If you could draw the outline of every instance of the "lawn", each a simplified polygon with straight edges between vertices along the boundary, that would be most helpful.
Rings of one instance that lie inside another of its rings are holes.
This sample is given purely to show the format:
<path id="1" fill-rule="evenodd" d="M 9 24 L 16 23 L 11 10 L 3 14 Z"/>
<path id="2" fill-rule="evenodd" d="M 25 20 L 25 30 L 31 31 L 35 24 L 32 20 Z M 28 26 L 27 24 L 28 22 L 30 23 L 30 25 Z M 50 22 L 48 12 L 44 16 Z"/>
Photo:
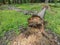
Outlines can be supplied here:
<path id="1" fill-rule="evenodd" d="M 26 28 L 27 24 L 27 19 L 31 16 L 29 15 L 25 15 L 21 12 L 17 12 L 13 10 L 0 10 L 0 36 L 3 36 L 5 32 L 11 30 L 15 30 L 18 34 L 19 32 L 18 31 L 19 29 L 17 28 L 21 25 L 25 26 Z M 58 7 L 52 7 L 52 11 L 53 10 L 52 12 L 54 13 L 52 13 L 47 10 L 46 13 L 44 20 L 45 18 L 45 22 L 46 20 L 48 22 L 46 26 L 47 29 L 50 29 L 54 32 L 60 35 L 60 8 Z M 42 8 L 41 4 L 16 4 L 15 6 L 19 8 L 21 8 L 25 10 L 35 10 L 40 11 Z M 54 12 L 53 11 L 56 11 L 56 13 Z"/>

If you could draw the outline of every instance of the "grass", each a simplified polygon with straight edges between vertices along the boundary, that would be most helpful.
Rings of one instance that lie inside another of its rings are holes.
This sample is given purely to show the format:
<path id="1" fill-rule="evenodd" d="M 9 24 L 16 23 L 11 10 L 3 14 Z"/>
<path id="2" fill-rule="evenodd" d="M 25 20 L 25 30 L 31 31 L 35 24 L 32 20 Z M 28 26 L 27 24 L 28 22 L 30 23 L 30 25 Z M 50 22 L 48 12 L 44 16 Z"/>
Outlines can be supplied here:
<path id="1" fill-rule="evenodd" d="M 20 5 L 16 4 L 15 6 L 19 8 L 21 8 L 25 10 L 39 10 L 37 11 L 41 10 L 41 4 L 35 3 L 37 4 L 22 4 Z"/>
<path id="2" fill-rule="evenodd" d="M 4 34 L 6 31 L 14 29 L 16 31 L 17 31 L 19 26 L 22 25 L 26 26 L 27 24 L 27 18 L 30 16 L 25 15 L 22 13 L 14 11 L 4 10 L 2 11 L 0 11 L 0 36 L 4 35 Z"/>
<path id="3" fill-rule="evenodd" d="M 0 36 L 3 36 L 6 31 L 14 29 L 12 30 L 14 30 L 18 33 L 17 29 L 18 31 L 19 29 L 17 28 L 21 25 L 24 25 L 26 28 L 27 24 L 27 19 L 31 16 L 29 15 L 24 15 L 23 13 L 14 11 L 15 10 L 0 10 Z M 54 32 L 58 34 L 60 34 L 60 8 L 55 7 L 57 8 L 53 7 L 51 8 L 55 11 L 57 11 L 57 13 L 51 13 L 48 11 L 46 11 L 45 21 L 46 20 L 48 22 L 46 28 L 49 29 L 50 29 Z M 41 6 L 41 4 L 22 4 L 20 5 L 16 4 L 15 6 L 19 8 L 21 8 L 25 10 L 37 10 L 38 11 L 42 9 Z"/>
<path id="4" fill-rule="evenodd" d="M 60 8 L 53 8 L 54 11 L 57 11 L 57 14 L 56 12 L 52 14 L 48 11 L 47 12 L 45 18 L 46 21 L 48 21 L 47 28 L 51 29 L 52 31 L 60 35 Z"/>

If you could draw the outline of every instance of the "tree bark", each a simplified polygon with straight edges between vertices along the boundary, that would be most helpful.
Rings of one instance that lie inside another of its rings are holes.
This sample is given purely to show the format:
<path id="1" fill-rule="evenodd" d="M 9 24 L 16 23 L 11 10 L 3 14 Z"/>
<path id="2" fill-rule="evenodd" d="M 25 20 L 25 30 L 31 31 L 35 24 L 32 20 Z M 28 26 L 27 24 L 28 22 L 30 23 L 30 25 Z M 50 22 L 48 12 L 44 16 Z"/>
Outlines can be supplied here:
<path id="1" fill-rule="evenodd" d="M 12 1 L 8 0 L 8 4 L 11 4 L 11 2 Z"/>
<path id="2" fill-rule="evenodd" d="M 6 0 L 3 0 L 3 4 L 6 4 L 5 1 Z"/>
<path id="3" fill-rule="evenodd" d="M 45 0 L 45 3 L 48 4 L 48 1 L 50 0 Z"/>

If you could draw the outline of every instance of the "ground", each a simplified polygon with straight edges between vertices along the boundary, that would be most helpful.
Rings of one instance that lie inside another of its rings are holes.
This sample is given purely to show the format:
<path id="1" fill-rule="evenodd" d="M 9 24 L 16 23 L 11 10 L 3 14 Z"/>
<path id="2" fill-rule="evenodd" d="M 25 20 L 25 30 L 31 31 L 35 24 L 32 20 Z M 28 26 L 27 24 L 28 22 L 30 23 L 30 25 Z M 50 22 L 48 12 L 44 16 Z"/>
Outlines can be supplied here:
<path id="1" fill-rule="evenodd" d="M 6 10 L 0 10 L 0 36 L 4 36 L 5 32 L 9 31 L 10 30 L 14 30 L 18 35 L 19 33 L 19 29 L 20 25 L 23 25 L 25 28 L 27 25 L 27 19 L 32 15 L 24 15 L 23 12 L 18 12 L 14 10 L 10 10 L 4 9 Z M 60 7 L 58 6 L 59 7 L 54 7 L 52 4 L 51 9 L 54 11 L 51 12 L 47 10 L 46 13 L 45 17 L 44 18 L 46 22 L 47 20 L 47 24 L 46 28 L 53 31 L 54 32 L 59 35 L 60 35 Z M 36 11 L 34 10 L 39 11 L 42 9 L 42 5 L 40 4 L 17 4 L 13 6 L 17 6 L 15 7 L 20 8 L 26 10 L 33 10 Z M 59 3 L 59 5 L 60 5 L 60 4 Z M 1 7 L 0 6 L 0 8 L 1 8 Z"/>

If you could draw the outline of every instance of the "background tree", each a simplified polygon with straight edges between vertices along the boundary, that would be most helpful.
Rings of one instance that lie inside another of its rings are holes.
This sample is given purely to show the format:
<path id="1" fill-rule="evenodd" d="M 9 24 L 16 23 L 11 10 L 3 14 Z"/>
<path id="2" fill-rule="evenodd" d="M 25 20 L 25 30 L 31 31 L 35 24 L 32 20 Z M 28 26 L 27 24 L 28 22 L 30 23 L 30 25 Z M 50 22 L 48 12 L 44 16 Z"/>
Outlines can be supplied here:
<path id="1" fill-rule="evenodd" d="M 6 0 L 2 0 L 3 4 L 6 4 L 5 1 Z"/>
<path id="2" fill-rule="evenodd" d="M 57 0 L 54 0 L 55 6 L 57 6 Z"/>
<path id="3" fill-rule="evenodd" d="M 11 4 L 11 0 L 8 0 L 8 4 Z"/>
<path id="4" fill-rule="evenodd" d="M 0 0 L 0 3 L 7 4 L 5 3 L 12 4 L 16 4 L 27 3 L 38 3 L 45 2 L 47 4 L 50 2 L 54 2 L 57 7 L 57 1 L 60 1 L 60 0 Z"/>

